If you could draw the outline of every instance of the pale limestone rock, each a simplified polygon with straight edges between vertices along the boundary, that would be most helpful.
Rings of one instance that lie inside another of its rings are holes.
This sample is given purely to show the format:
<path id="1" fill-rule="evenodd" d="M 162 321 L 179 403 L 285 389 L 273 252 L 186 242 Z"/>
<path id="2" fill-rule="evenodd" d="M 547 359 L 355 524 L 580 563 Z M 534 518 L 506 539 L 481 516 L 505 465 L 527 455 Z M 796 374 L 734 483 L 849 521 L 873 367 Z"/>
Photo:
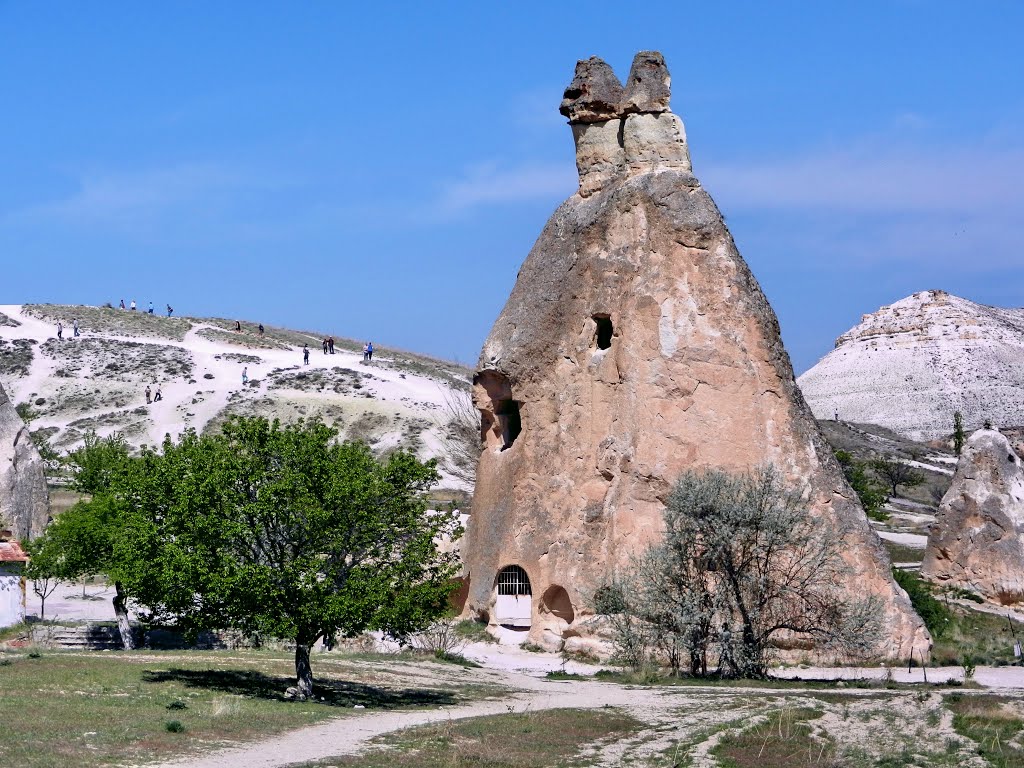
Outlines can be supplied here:
<path id="1" fill-rule="evenodd" d="M 608 624 L 592 612 L 594 590 L 628 566 L 632 555 L 659 539 L 665 499 L 684 470 L 716 467 L 741 472 L 770 462 L 804 493 L 812 510 L 843 539 L 852 594 L 878 598 L 885 637 L 878 654 L 892 659 L 927 653 L 930 637 L 905 594 L 892 580 L 889 561 L 797 388 L 774 313 L 735 246 L 718 209 L 691 172 L 682 123 L 672 113 L 652 111 L 574 127 L 582 187 L 552 215 L 523 266 L 512 294 L 485 342 L 473 388 L 486 444 L 480 459 L 473 508 L 463 552 L 469 584 L 465 613 L 497 621 L 519 609 L 521 598 L 502 596 L 498 581 L 522 566 L 532 588 L 531 640 L 553 648 L 552 633 L 563 637 L 565 650 L 607 651 Z M 611 143 L 611 126 L 621 125 L 622 164 Z M 580 93 L 594 90 L 574 81 Z"/>
<path id="2" fill-rule="evenodd" d="M 621 121 L 612 121 L 572 124 L 572 130 L 576 148 L 577 165 L 580 181 L 580 195 L 587 196 L 600 189 L 616 177 L 622 174 L 626 161 L 625 152 L 620 135 Z"/>
<path id="3" fill-rule="evenodd" d="M 43 461 L 30 439 L 28 427 L 18 414 L 2 386 L 0 386 L 0 529 L 10 529 L 15 539 L 31 539 L 41 534 L 49 519 L 49 500 Z"/>
<path id="4" fill-rule="evenodd" d="M 624 161 L 629 173 L 638 173 L 661 168 L 672 168 L 688 172 L 692 171 L 691 163 L 683 124 L 679 117 L 669 112 L 656 114 L 631 114 L 625 118 L 622 132 Z"/>
<path id="5" fill-rule="evenodd" d="M 621 114 L 665 112 L 669 111 L 671 82 L 670 77 L 663 55 L 656 51 L 640 51 L 634 58 L 621 101 Z"/>
<path id="6" fill-rule="evenodd" d="M 971 435 L 963 449 L 952 484 L 942 499 L 936 519 L 931 529 L 922 569 L 923 575 L 940 583 L 974 591 L 992 601 L 1005 605 L 1024 603 L 1024 471 L 1021 460 L 1005 436 L 994 430 L 982 429 Z"/>

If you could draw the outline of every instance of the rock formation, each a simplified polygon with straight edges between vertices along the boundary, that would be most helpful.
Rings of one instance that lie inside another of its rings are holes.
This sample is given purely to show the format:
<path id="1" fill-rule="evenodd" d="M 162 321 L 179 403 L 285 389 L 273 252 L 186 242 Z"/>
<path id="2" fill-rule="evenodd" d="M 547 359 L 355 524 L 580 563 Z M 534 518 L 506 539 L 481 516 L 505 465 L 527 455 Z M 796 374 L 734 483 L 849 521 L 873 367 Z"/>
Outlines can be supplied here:
<path id="1" fill-rule="evenodd" d="M 692 173 L 682 121 L 668 110 L 669 75 L 660 53 L 639 53 L 624 89 L 600 59 L 580 61 L 561 107 L 575 138 L 580 187 L 551 217 L 522 267 L 515 287 L 484 345 L 473 387 L 485 439 L 464 551 L 469 584 L 465 613 L 529 629 L 529 638 L 548 647 L 586 647 L 595 620 L 591 606 L 594 590 L 661 534 L 663 506 L 672 485 L 684 470 L 716 467 L 741 472 L 770 462 L 806 494 L 810 507 L 846 541 L 851 590 L 880 598 L 886 639 L 880 654 L 894 658 L 927 651 L 930 637 L 891 576 L 888 557 L 842 475 L 797 387 L 774 313 L 737 249 L 717 207 Z"/>
<path id="2" fill-rule="evenodd" d="M 994 430 L 982 429 L 971 435 L 963 449 L 952 484 L 942 499 L 936 519 L 930 531 L 926 553 L 922 566 L 923 575 L 940 583 L 973 591 L 999 604 L 1018 604 L 1024 602 L 1024 471 L 1021 460 L 1005 436 Z"/>
<path id="3" fill-rule="evenodd" d="M 0 386 L 0 529 L 10 530 L 16 539 L 30 539 L 40 534 L 48 523 L 49 501 L 43 461 L 30 439 L 28 428 L 15 409 L 2 386 Z"/>
<path id="4" fill-rule="evenodd" d="M 989 419 L 1001 425 L 1024 425 L 1024 399 L 1019 395 L 1024 385 L 1024 309 L 1005 309 L 978 304 L 940 290 L 922 291 L 862 317 L 861 322 L 836 340 L 834 349 L 797 381 L 817 418 L 832 419 L 837 411 L 841 420 L 879 424 L 918 441 L 946 437 L 953 432 L 953 412 L 961 411 L 967 429 L 978 429 Z"/>

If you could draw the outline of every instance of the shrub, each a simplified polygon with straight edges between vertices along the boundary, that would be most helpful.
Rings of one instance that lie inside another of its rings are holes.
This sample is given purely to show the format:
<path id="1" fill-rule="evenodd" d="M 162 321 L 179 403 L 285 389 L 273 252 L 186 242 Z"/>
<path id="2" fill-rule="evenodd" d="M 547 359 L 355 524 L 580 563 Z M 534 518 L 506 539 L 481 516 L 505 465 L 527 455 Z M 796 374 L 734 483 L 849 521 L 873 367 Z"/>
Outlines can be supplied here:
<path id="1" fill-rule="evenodd" d="M 774 638 L 784 633 L 802 636 L 823 647 L 854 657 L 870 654 L 877 646 L 879 633 L 877 599 L 853 600 L 846 588 L 848 569 L 841 557 L 840 540 L 825 520 L 811 514 L 796 493 L 783 487 L 778 473 L 769 466 L 746 475 L 732 475 L 719 471 L 683 474 L 665 505 L 665 539 L 635 559 L 624 581 L 606 586 L 595 594 L 595 609 L 609 615 L 619 657 L 637 671 L 664 660 L 676 674 L 684 667 L 695 677 L 711 673 L 725 677 L 766 677 Z"/>
<path id="2" fill-rule="evenodd" d="M 953 617 L 946 606 L 932 595 L 930 586 L 914 572 L 900 569 L 893 569 L 894 579 L 908 594 L 914 609 L 922 619 L 933 638 L 941 638 L 951 625 Z"/>
<path id="3" fill-rule="evenodd" d="M 177 720 L 170 720 L 165 722 L 165 730 L 172 733 L 181 733 L 185 731 L 185 726 L 181 721 Z"/>

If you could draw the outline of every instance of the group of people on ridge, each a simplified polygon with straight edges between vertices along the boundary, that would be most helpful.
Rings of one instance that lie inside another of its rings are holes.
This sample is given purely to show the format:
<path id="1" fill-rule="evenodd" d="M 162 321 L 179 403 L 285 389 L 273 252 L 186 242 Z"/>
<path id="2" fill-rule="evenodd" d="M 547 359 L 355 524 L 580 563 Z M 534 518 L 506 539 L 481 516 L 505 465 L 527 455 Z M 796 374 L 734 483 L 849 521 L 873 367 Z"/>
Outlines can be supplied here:
<path id="1" fill-rule="evenodd" d="M 126 307 L 124 299 L 122 298 L 119 303 L 119 308 L 123 310 L 127 309 L 131 311 L 137 311 L 137 305 L 135 299 L 131 300 L 129 306 Z M 166 304 L 166 316 L 171 317 L 174 310 L 170 304 Z M 147 314 L 154 315 L 154 306 L 151 300 L 148 304 Z"/>

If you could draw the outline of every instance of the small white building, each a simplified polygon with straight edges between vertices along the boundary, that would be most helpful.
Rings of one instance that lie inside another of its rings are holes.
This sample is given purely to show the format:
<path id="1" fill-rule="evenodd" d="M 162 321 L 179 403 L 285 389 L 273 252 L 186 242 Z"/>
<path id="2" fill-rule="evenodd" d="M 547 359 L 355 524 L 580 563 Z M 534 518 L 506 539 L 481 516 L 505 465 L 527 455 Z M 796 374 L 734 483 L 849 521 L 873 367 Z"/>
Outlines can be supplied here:
<path id="1" fill-rule="evenodd" d="M 0 628 L 11 626 L 24 621 L 26 601 L 26 582 L 24 576 L 24 567 L 29 559 L 17 541 L 5 541 L 0 536 Z"/>

